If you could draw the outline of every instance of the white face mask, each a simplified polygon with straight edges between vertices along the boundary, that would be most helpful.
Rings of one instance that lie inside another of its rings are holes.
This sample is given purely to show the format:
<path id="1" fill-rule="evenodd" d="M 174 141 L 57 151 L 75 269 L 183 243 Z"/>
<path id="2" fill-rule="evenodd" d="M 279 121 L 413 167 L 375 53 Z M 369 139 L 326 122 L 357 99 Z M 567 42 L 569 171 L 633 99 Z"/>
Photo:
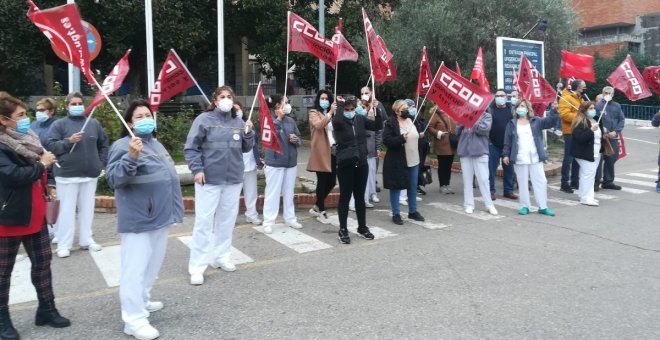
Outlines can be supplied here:
<path id="1" fill-rule="evenodd" d="M 361 95 L 361 100 L 368 101 L 370 98 L 370 96 L 366 94 L 362 94 L 364 95 Z"/>
<path id="2" fill-rule="evenodd" d="M 224 98 L 217 102 L 216 101 L 216 105 L 221 111 L 226 112 L 232 111 L 231 110 L 233 106 L 233 102 L 232 99 L 226 98 Z"/>
<path id="3" fill-rule="evenodd" d="M 608 102 L 612 100 L 612 96 L 608 94 L 608 95 L 603 96 L 603 99 Z"/>
<path id="4" fill-rule="evenodd" d="M 286 114 L 290 114 L 292 110 L 292 106 L 288 103 L 283 106 L 283 113 Z"/>

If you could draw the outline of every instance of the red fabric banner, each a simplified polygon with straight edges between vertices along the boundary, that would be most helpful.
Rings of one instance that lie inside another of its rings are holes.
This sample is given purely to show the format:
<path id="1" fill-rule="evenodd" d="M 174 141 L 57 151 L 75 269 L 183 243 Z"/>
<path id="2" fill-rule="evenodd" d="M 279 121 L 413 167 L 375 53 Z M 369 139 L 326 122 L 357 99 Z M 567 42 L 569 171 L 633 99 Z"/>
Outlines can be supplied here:
<path id="1" fill-rule="evenodd" d="M 41 11 L 31 0 L 27 0 L 30 6 L 27 16 L 41 31 L 51 42 L 55 49 L 59 50 L 62 54 L 67 56 L 71 63 L 80 69 L 84 76 L 91 85 L 95 83 L 93 75 L 89 65 L 90 61 L 89 48 L 87 42 L 87 37 L 82 24 L 82 20 L 76 4 L 69 4 L 51 8 Z"/>
<path id="2" fill-rule="evenodd" d="M 418 79 L 418 83 L 416 92 L 416 96 L 418 97 L 427 93 L 431 86 L 432 78 L 431 71 L 428 60 L 426 49 L 425 46 L 422 51 L 422 57 L 420 66 L 420 70 Z"/>
<path id="3" fill-rule="evenodd" d="M 482 48 L 480 47 L 477 54 L 471 75 L 470 76 L 470 80 L 477 80 L 483 90 L 490 92 L 490 87 L 486 77 L 485 64 L 483 58 Z"/>
<path id="4" fill-rule="evenodd" d="M 94 98 L 90 104 L 86 108 L 84 114 L 87 114 L 92 111 L 92 109 L 104 101 L 105 97 L 104 98 L 103 92 L 108 95 L 114 93 L 122 84 L 126 76 L 129 71 L 129 66 L 128 57 L 131 50 L 128 50 L 125 54 L 115 66 L 108 76 L 107 76 L 102 84 L 102 88 L 97 91 Z"/>
<path id="5" fill-rule="evenodd" d="M 557 93 L 555 88 L 538 72 L 533 64 L 523 55 L 521 59 L 520 70 L 518 77 L 518 87 L 522 97 L 528 100 L 534 105 L 535 115 L 542 116 L 548 104 L 555 100 Z"/>
<path id="6" fill-rule="evenodd" d="M 378 83 L 383 83 L 386 81 L 396 80 L 396 68 L 393 59 L 393 55 L 387 48 L 382 38 L 378 35 L 376 33 L 371 22 L 367 16 L 366 10 L 362 8 L 363 13 L 364 27 L 367 34 L 367 42 L 370 53 L 372 67 L 375 80 Z"/>
<path id="7" fill-rule="evenodd" d="M 658 95 L 660 95 L 660 66 L 649 66 L 644 69 L 643 75 L 646 82 L 649 87 Z"/>
<path id="8" fill-rule="evenodd" d="M 335 27 L 335 33 L 332 38 L 333 46 L 333 54 L 336 62 L 343 61 L 358 61 L 358 53 L 350 44 L 342 34 L 342 22 L 340 18 L 339 26 Z"/>
<path id="9" fill-rule="evenodd" d="M 289 43 L 288 45 L 289 51 L 294 51 L 311 53 L 331 67 L 335 69 L 336 61 L 333 46 L 333 41 L 324 37 L 309 23 L 299 16 L 289 11 Z"/>
<path id="10" fill-rule="evenodd" d="M 519 91 L 519 76 L 518 72 L 514 69 L 512 69 L 512 88 Z"/>
<path id="11" fill-rule="evenodd" d="M 479 118 L 494 99 L 494 95 L 474 84 L 452 71 L 443 64 L 440 68 L 439 72 L 435 79 L 427 96 L 459 123 L 469 128 L 473 127 Z"/>
<path id="12" fill-rule="evenodd" d="M 265 148 L 270 149 L 278 153 L 283 153 L 275 130 L 275 126 L 270 112 L 266 101 L 264 97 L 263 90 L 260 86 L 257 91 L 256 95 L 259 101 L 261 140 L 262 146 Z"/>
<path id="13" fill-rule="evenodd" d="M 595 72 L 593 67 L 594 57 L 589 55 L 573 53 L 562 49 L 562 58 L 560 72 L 560 77 L 570 77 L 572 76 L 590 82 L 595 82 Z"/>
<path id="14" fill-rule="evenodd" d="M 174 52 L 170 50 L 159 74 L 158 78 L 150 95 L 149 100 L 152 111 L 158 111 L 160 103 L 168 100 L 183 91 L 191 87 L 195 84 L 192 77 L 184 66 L 183 63 Z"/>
<path id="15" fill-rule="evenodd" d="M 617 159 L 620 159 L 626 157 L 627 155 L 624 138 L 623 137 L 622 132 L 619 132 L 619 154 Z"/>
<path id="16" fill-rule="evenodd" d="M 634 101 L 648 97 L 652 95 L 645 83 L 643 78 L 629 54 L 624 61 L 619 65 L 607 79 L 610 84 L 615 88 L 625 94 L 629 100 Z"/>

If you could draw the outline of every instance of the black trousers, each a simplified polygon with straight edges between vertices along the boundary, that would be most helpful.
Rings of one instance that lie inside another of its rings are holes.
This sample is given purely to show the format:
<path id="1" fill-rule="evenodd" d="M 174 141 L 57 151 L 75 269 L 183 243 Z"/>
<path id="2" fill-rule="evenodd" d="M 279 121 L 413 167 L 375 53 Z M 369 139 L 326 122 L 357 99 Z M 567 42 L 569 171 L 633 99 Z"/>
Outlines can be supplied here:
<path id="1" fill-rule="evenodd" d="M 450 185 L 451 173 L 452 166 L 454 155 L 437 155 L 438 165 L 438 175 L 439 179 L 438 181 L 440 186 Z"/>
<path id="2" fill-rule="evenodd" d="M 338 209 L 338 213 L 340 225 L 340 229 L 346 229 L 349 207 L 351 196 L 355 197 L 355 206 L 358 223 L 358 228 L 362 228 L 366 227 L 366 209 L 364 199 L 363 199 L 366 187 L 368 176 L 368 165 L 365 164 L 357 167 L 345 167 L 337 169 L 337 175 L 339 183 L 340 197 Z"/>
<path id="3" fill-rule="evenodd" d="M 320 211 L 325 211 L 325 207 L 324 202 L 326 198 L 335 186 L 337 174 L 336 169 L 336 157 L 333 155 L 331 155 L 331 166 L 332 172 L 316 172 L 317 179 L 316 194 L 316 205 Z"/>

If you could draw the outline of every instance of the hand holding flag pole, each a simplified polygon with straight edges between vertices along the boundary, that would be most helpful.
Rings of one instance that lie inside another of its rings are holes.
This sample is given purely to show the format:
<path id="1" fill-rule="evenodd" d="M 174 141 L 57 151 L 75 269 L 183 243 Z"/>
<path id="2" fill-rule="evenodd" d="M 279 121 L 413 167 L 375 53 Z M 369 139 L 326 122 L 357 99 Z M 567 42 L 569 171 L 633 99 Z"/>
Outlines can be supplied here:
<path id="1" fill-rule="evenodd" d="M 96 109 L 96 108 L 97 107 L 93 108 L 91 113 L 89 114 L 84 123 L 79 133 L 83 133 L 85 128 L 89 122 L 93 115 Z M 69 153 L 72 153 L 77 145 L 77 143 L 75 143 L 72 147 Z"/>

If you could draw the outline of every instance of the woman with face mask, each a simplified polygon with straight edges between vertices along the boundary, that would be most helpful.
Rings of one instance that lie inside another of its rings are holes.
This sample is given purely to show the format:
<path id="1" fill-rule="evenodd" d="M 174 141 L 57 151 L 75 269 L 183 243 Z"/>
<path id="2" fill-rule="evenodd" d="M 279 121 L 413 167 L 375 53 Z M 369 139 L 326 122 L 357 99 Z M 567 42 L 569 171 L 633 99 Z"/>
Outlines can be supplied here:
<path id="1" fill-rule="evenodd" d="M 428 137 L 424 132 L 427 125 L 423 110 L 418 111 L 415 102 L 411 99 L 406 99 L 406 103 L 408 104 L 410 118 L 414 120 L 414 123 L 420 136 L 418 142 L 418 150 L 420 157 L 420 165 L 418 173 L 418 180 L 417 193 L 421 195 L 426 195 L 426 191 L 422 188 L 426 185 L 420 185 L 422 173 L 427 170 L 426 159 L 430 149 Z M 420 201 L 421 197 L 417 199 Z"/>
<path id="2" fill-rule="evenodd" d="M 315 216 L 318 221 L 325 224 L 329 223 L 324 203 L 325 199 L 336 185 L 336 157 L 333 151 L 336 143 L 333 134 L 332 122 L 331 121 L 336 111 L 336 105 L 332 93 L 326 90 L 320 90 L 316 97 L 313 108 L 309 110 L 308 114 L 311 133 L 311 150 L 306 171 L 315 172 L 317 177 L 316 194 L 316 204 L 308 211 L 311 215 Z"/>
<path id="3" fill-rule="evenodd" d="M 55 307 L 51 274 L 51 250 L 45 216 L 46 210 L 45 190 L 46 186 L 46 168 L 56 161 L 54 154 L 44 150 L 36 134 L 29 130 L 30 120 L 27 115 L 27 107 L 22 101 L 0 91 L 0 269 L 0 339 L 19 339 L 19 335 L 11 321 L 8 309 L 11 275 L 21 243 L 31 261 L 31 276 L 39 304 L 35 321 L 36 325 L 50 325 L 54 327 L 66 327 L 70 325 L 70 321 L 60 315 Z"/>
<path id="4" fill-rule="evenodd" d="M 195 222 L 190 246 L 191 252 L 188 268 L 191 285 L 201 285 L 204 281 L 204 272 L 208 265 L 230 272 L 237 269 L 230 260 L 233 229 L 237 218 L 244 173 L 243 153 L 252 150 L 254 142 L 254 135 L 251 121 L 244 122 L 233 107 L 235 96 L 231 87 L 223 86 L 216 89 L 213 94 L 212 110 L 201 114 L 193 121 L 184 149 L 184 155 L 195 180 Z"/>
<path id="5" fill-rule="evenodd" d="M 36 120 L 31 123 L 30 129 L 38 135 L 42 145 L 46 145 L 48 140 L 48 133 L 51 126 L 57 119 L 55 116 L 57 105 L 55 100 L 51 98 L 46 98 L 39 100 L 36 104 Z"/>
<path id="6" fill-rule="evenodd" d="M 151 326 L 148 319 L 150 313 L 163 309 L 163 302 L 150 300 L 151 290 L 165 257 L 169 226 L 182 222 L 184 211 L 179 178 L 174 167 L 174 162 L 163 145 L 154 138 L 153 133 L 156 126 L 149 104 L 145 101 L 135 101 L 127 109 L 124 118 L 136 137 L 130 138 L 128 130 L 124 129 L 122 138 L 113 143 L 110 149 L 106 176 L 109 186 L 114 189 L 117 211 L 117 227 L 121 242 L 121 262 L 120 295 L 122 318 L 125 324 L 124 332 L 139 339 L 155 339 L 160 335 L 158 330 Z"/>
<path id="7" fill-rule="evenodd" d="M 302 143 L 301 136 L 295 120 L 286 115 L 292 111 L 288 99 L 275 93 L 267 99 L 268 105 L 273 119 L 275 136 L 277 136 L 282 152 L 278 153 L 270 149 L 265 149 L 265 166 L 264 170 L 266 178 L 265 196 L 263 212 L 264 218 L 263 227 L 264 233 L 272 233 L 279 212 L 280 196 L 282 196 L 284 221 L 286 226 L 300 230 L 303 226 L 297 221 L 294 204 L 294 193 L 297 171 L 297 149 Z"/>
<path id="8" fill-rule="evenodd" d="M 417 221 L 425 221 L 424 217 L 417 211 L 417 202 L 416 197 L 418 174 L 420 163 L 419 147 L 418 143 L 419 133 L 409 114 L 409 108 L 405 100 L 396 100 L 392 107 L 394 114 L 384 125 L 383 142 L 387 148 L 383 168 L 383 177 L 384 187 L 390 190 L 390 201 L 392 209 L 392 222 L 398 225 L 402 225 L 403 221 L 400 214 L 399 203 L 400 191 L 406 189 L 409 209 L 408 218 Z"/>
<path id="9" fill-rule="evenodd" d="M 348 210 L 351 196 L 355 197 L 355 207 L 358 223 L 357 234 L 368 240 L 373 240 L 374 236 L 366 225 L 366 212 L 364 200 L 369 168 L 367 162 L 367 148 L 366 131 L 376 131 L 382 128 L 382 119 L 377 115 L 372 121 L 364 115 L 357 113 L 357 98 L 351 96 L 345 99 L 338 97 L 337 113 L 333 119 L 333 124 L 337 146 L 337 174 L 339 182 L 340 196 L 338 211 L 340 226 L 338 234 L 339 241 L 343 244 L 350 244 L 350 238 L 347 227 Z"/>
<path id="10" fill-rule="evenodd" d="M 543 163 L 548 157 L 544 144 L 542 130 L 552 128 L 559 118 L 556 111 L 550 115 L 542 118 L 534 116 L 534 112 L 531 104 L 528 100 L 524 99 L 513 107 L 516 115 L 507 125 L 504 139 L 503 156 L 503 161 L 506 165 L 513 164 L 518 181 L 520 190 L 519 199 L 521 207 L 519 211 L 520 216 L 529 214 L 531 206 L 527 181 L 531 178 L 534 195 L 539 208 L 538 213 L 549 216 L 556 215 L 547 205 L 547 181 L 545 175 Z"/>
<path id="11" fill-rule="evenodd" d="M 366 186 L 364 192 L 364 200 L 366 208 L 372 208 L 375 206 L 369 201 L 371 200 L 375 203 L 381 202 L 380 201 L 377 196 L 376 182 L 377 172 L 377 161 L 376 136 L 376 131 L 365 130 L 367 153 L 367 157 L 368 173 Z M 356 115 L 362 116 L 369 120 L 375 121 L 376 112 L 370 106 L 370 102 L 365 100 L 357 101 Z M 355 211 L 355 197 L 351 197 L 349 204 L 349 210 Z"/>
<path id="12" fill-rule="evenodd" d="M 67 116 L 54 122 L 50 129 L 46 148 L 57 156 L 61 167 L 53 167 L 58 196 L 60 200 L 60 208 L 56 236 L 58 240 L 57 256 L 61 258 L 69 257 L 74 238 L 77 209 L 79 226 L 79 244 L 81 249 L 87 249 L 91 251 L 99 251 L 103 248 L 94 241 L 92 231 L 95 203 L 95 195 L 97 184 L 97 179 L 107 162 L 108 146 L 108 139 L 100 123 L 95 118 L 90 118 L 84 131 L 80 132 L 87 119 L 83 114 L 85 108 L 83 98 L 80 93 L 71 93 L 65 99 Z"/>
<path id="13" fill-rule="evenodd" d="M 434 106 L 431 112 L 436 109 L 436 114 L 432 117 L 431 122 L 428 128 L 429 133 L 435 136 L 435 140 L 434 147 L 438 162 L 438 181 L 440 188 L 440 192 L 446 194 L 454 194 L 454 190 L 450 187 L 451 171 L 453 162 L 456 151 L 455 146 L 451 145 L 450 136 L 455 133 L 456 124 L 450 116 L 436 106 Z"/>
<path id="14" fill-rule="evenodd" d="M 603 132 L 602 128 L 594 118 L 596 114 L 595 106 L 593 102 L 586 102 L 581 104 L 571 126 L 572 135 L 571 156 L 575 158 L 579 165 L 579 186 L 578 193 L 581 204 L 591 206 L 598 206 L 599 202 L 594 197 L 594 188 L 595 176 L 603 148 Z"/>

